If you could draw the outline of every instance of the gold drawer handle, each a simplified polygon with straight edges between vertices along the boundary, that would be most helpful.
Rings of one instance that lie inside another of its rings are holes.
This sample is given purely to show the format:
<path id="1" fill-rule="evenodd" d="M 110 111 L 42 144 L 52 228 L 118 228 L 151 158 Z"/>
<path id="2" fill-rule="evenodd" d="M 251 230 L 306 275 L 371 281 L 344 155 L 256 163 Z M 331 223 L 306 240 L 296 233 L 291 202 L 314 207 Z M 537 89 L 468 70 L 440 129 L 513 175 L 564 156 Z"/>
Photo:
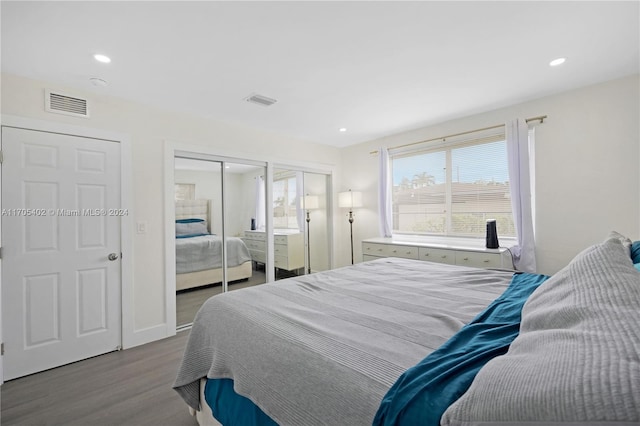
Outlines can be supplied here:
<path id="1" fill-rule="evenodd" d="M 470 258 L 466 257 L 462 259 L 465 261 L 468 261 L 469 259 Z"/>

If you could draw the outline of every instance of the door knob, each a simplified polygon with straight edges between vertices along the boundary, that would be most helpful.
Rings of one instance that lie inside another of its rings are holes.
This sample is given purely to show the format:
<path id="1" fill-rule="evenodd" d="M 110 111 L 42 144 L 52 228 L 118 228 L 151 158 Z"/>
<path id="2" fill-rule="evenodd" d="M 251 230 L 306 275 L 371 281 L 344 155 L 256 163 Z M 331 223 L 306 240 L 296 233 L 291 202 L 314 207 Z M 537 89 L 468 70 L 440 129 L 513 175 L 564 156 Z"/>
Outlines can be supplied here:
<path id="1" fill-rule="evenodd" d="M 114 253 L 110 253 L 108 256 L 108 260 L 113 261 L 117 260 L 119 258 L 118 254 Z"/>

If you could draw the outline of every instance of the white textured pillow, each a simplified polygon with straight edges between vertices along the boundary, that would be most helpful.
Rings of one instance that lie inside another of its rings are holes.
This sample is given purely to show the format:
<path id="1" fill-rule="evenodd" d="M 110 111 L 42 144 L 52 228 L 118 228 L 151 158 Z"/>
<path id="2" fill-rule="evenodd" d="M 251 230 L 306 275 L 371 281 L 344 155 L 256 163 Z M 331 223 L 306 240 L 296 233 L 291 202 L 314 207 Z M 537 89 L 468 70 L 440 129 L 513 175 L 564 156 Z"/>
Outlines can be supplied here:
<path id="1" fill-rule="evenodd" d="M 626 251 L 627 255 L 631 256 L 630 255 L 630 251 L 632 244 L 632 240 L 627 237 L 615 231 L 611 231 L 605 241 L 612 238 L 617 239 L 621 242 Z"/>
<path id="2" fill-rule="evenodd" d="M 176 236 L 194 235 L 203 234 L 207 234 L 208 232 L 206 224 L 204 221 L 200 222 L 176 223 Z"/>
<path id="3" fill-rule="evenodd" d="M 441 425 L 510 425 L 524 423 L 531 425 L 541 424 L 604 425 L 640 424 L 640 275 L 631 262 L 620 239 L 615 237 L 582 252 L 567 266 L 538 288 L 530 297 L 523 308 L 520 334 L 512 343 L 507 354 L 494 358 L 481 369 L 467 392 L 446 410 L 441 420 Z"/>

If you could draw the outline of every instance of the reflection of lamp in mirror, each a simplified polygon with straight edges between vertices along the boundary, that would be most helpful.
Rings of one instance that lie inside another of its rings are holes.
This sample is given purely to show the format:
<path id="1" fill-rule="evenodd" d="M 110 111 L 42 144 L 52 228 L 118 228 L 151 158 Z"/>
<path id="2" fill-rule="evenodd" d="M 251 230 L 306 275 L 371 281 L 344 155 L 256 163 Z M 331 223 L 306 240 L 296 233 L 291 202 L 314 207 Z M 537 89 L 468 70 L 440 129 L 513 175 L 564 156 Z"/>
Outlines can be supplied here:
<path id="1" fill-rule="evenodd" d="M 319 208 L 319 200 L 318 196 L 312 195 L 307 194 L 304 198 L 304 207 L 306 210 L 307 234 L 307 255 L 308 259 L 307 266 L 307 273 L 310 275 L 311 271 L 310 240 L 310 220 L 311 222 L 310 214 L 309 210 Z"/>
<path id="2" fill-rule="evenodd" d="M 349 214 L 348 219 L 350 226 L 351 252 L 351 261 L 354 265 L 353 235 L 353 223 L 354 219 L 353 212 L 353 208 L 362 207 L 362 192 L 355 192 L 350 189 L 347 191 L 338 193 L 338 203 L 339 207 L 344 208 L 349 208 Z"/>

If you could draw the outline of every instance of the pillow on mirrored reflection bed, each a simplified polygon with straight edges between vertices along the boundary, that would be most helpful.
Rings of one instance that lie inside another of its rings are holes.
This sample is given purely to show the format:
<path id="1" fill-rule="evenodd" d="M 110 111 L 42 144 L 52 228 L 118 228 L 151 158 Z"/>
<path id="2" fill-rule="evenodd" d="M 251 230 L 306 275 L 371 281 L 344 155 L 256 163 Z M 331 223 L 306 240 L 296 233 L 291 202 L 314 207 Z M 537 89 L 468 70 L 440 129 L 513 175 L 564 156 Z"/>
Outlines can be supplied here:
<path id="1" fill-rule="evenodd" d="M 177 237 L 189 235 L 204 235 L 208 234 L 207 226 L 205 221 L 200 219 L 182 219 L 180 220 L 176 220 L 176 227 L 175 231 Z"/>
<path id="2" fill-rule="evenodd" d="M 520 334 L 513 342 L 505 355 L 493 359 L 482 368 L 465 394 L 447 409 L 441 420 L 443 425 L 462 425 L 517 424 L 521 422 L 553 424 L 564 423 L 579 425 L 637 424 L 640 420 L 640 275 L 629 258 L 628 250 L 618 238 L 611 238 L 580 253 L 570 264 L 555 275 L 533 293 L 523 308 Z"/>

